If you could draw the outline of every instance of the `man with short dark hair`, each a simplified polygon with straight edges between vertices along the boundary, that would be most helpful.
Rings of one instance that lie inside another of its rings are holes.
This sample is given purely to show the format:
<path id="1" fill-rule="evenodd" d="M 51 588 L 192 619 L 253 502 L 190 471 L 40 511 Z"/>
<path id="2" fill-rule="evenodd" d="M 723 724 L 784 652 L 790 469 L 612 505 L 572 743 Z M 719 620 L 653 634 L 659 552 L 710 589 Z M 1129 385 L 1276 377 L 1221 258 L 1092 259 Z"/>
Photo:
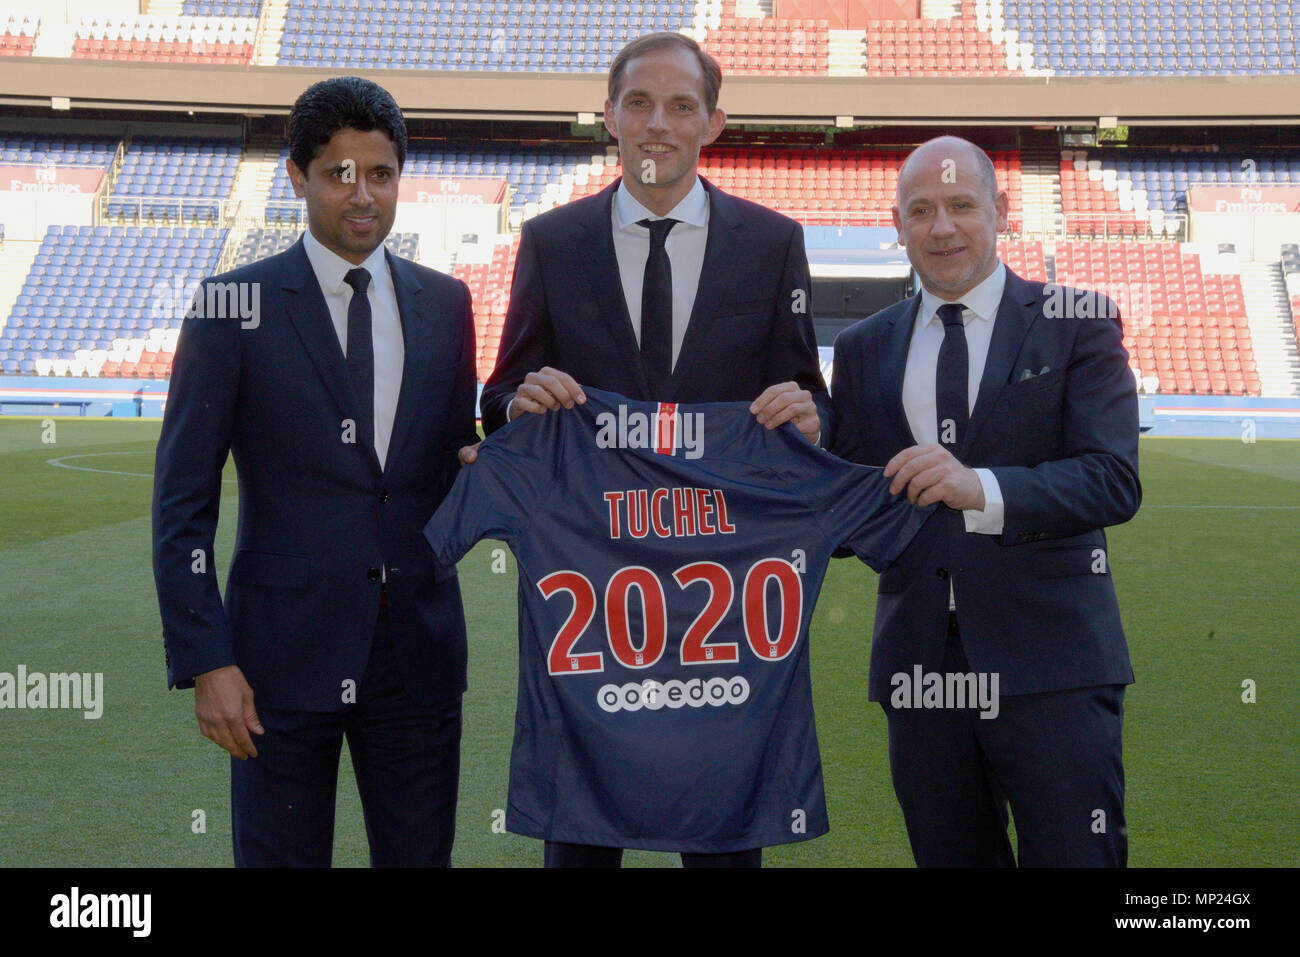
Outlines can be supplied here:
<path id="1" fill-rule="evenodd" d="M 481 395 L 484 428 L 489 434 L 520 415 L 545 413 L 585 401 L 582 385 L 618 393 L 633 399 L 693 403 L 742 400 L 769 430 L 791 421 L 813 443 L 828 423 L 829 406 L 818 360 L 811 313 L 811 289 L 801 227 L 796 222 L 758 205 L 725 194 L 698 176 L 699 152 L 722 132 L 727 116 L 716 104 L 722 73 L 714 60 L 682 33 L 656 33 L 632 41 L 613 61 L 604 116 L 607 131 L 618 140 L 623 177 L 601 193 L 550 211 L 524 224 L 498 362 Z M 618 866 L 622 849 L 547 841 L 547 866 Z M 762 857 L 758 848 L 734 854 L 683 854 L 685 866 L 758 866 Z"/>
<path id="2" fill-rule="evenodd" d="M 1121 737 L 1124 686 L 1133 682 L 1103 528 L 1130 520 L 1139 506 L 1137 401 L 1117 314 L 1107 299 L 1101 309 L 1057 310 L 1052 303 L 1077 301 L 1070 291 L 1020 279 L 998 261 L 997 234 L 1006 227 L 1008 200 L 985 153 L 965 140 L 946 135 L 917 147 L 900 170 L 894 224 L 920 281 L 920 293 L 848 328 L 836 339 L 832 392 L 835 419 L 829 450 L 855 463 L 884 466 L 894 492 L 921 506 L 942 505 L 879 583 L 868 697 L 881 703 L 888 718 L 890 767 L 915 858 L 920 866 L 1008 866 L 1016 863 L 1007 834 L 1008 803 L 1014 818 L 1021 866 L 1123 866 L 1127 856 Z"/>
<path id="3" fill-rule="evenodd" d="M 405 123 L 391 95 L 370 81 L 346 76 L 318 83 L 300 95 L 289 118 L 289 177 L 307 207 L 308 230 L 288 251 L 207 281 L 182 327 L 157 456 L 153 511 L 155 568 L 171 687 L 193 687 L 200 731 L 231 753 L 234 857 L 239 866 L 328 866 L 331 859 L 338 760 L 346 736 L 362 801 L 373 866 L 447 866 L 453 839 L 466 652 L 463 614 L 455 569 L 440 567 L 419 532 L 454 480 L 459 448 L 475 441 L 475 354 L 470 296 L 463 283 L 387 253 L 383 243 L 393 224 L 406 143 Z M 239 523 L 224 608 L 217 588 L 213 551 L 226 455 L 233 454 L 239 479 Z M 207 314 L 208 289 L 219 285 L 254 305 L 247 315 Z"/>

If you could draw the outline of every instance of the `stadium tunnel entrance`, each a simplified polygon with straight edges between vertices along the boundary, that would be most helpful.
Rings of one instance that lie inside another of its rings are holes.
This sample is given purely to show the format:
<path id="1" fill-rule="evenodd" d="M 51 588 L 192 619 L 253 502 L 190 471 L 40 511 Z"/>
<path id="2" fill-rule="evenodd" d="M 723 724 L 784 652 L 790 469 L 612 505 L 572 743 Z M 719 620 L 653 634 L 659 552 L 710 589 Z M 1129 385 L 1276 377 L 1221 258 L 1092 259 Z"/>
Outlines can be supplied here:
<path id="1" fill-rule="evenodd" d="M 856 322 L 909 296 L 913 290 L 912 270 L 904 250 L 898 246 L 896 232 L 891 228 L 868 227 L 806 226 L 805 239 L 812 283 L 812 306 L 817 343 L 824 367 L 829 364 L 834 339 L 840 331 Z"/>

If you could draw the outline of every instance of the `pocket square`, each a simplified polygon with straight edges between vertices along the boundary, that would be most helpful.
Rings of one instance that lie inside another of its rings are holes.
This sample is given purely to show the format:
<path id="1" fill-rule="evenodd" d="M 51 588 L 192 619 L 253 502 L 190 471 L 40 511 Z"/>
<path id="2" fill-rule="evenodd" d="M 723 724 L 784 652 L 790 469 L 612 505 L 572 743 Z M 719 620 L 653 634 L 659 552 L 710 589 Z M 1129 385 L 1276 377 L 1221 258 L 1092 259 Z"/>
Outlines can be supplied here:
<path id="1" fill-rule="evenodd" d="M 1022 382 L 1029 379 L 1046 374 L 1050 371 L 1050 366 L 1044 366 L 1040 371 L 1036 373 L 1031 369 L 1027 368 L 1023 370 L 1019 377 L 1018 381 Z"/>

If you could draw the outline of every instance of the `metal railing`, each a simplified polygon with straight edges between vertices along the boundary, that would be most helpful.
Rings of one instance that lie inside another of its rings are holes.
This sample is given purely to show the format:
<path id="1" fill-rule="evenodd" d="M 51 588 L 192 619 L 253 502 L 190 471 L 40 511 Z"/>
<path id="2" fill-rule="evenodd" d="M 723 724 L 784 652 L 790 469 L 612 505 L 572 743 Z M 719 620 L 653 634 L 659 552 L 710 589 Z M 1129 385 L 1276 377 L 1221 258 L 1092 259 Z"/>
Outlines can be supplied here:
<path id="1" fill-rule="evenodd" d="M 210 197 L 188 197 L 145 195 L 128 196 L 107 194 L 99 197 L 96 206 L 100 223 L 119 225 L 220 227 L 226 223 L 227 200 Z"/>
<path id="2" fill-rule="evenodd" d="M 1159 241 L 1186 241 L 1188 236 L 1188 219 L 1186 215 L 1165 213 L 1153 223 L 1149 218 L 1139 216 L 1135 213 L 1111 214 L 1080 211 L 1072 211 L 1061 214 L 1062 221 L 1055 233 L 1056 240 L 1077 239 Z"/>
<path id="3" fill-rule="evenodd" d="M 92 206 L 92 225 L 102 225 L 103 200 L 109 195 L 119 176 L 125 161 L 126 145 L 125 140 L 118 144 L 104 178 L 95 194 Z"/>

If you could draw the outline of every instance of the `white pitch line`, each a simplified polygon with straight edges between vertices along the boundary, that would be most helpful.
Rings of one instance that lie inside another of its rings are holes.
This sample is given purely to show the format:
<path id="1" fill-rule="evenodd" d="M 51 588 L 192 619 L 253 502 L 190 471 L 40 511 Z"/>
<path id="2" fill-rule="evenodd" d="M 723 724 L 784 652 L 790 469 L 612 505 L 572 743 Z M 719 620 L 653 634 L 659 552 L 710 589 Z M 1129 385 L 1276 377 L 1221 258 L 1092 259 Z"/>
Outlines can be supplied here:
<path id="1" fill-rule="evenodd" d="M 1141 506 L 1142 510 L 1155 508 L 1160 509 L 1229 509 L 1284 510 L 1300 510 L 1300 505 L 1259 505 L 1237 504 L 1215 505 L 1183 505 L 1154 504 Z"/>
<path id="2" fill-rule="evenodd" d="M 68 460 L 112 455 L 137 454 L 151 454 L 146 451 L 112 451 L 108 452 L 75 454 L 46 460 L 46 464 L 64 469 L 125 476 L 153 478 L 153 473 L 141 473 L 112 470 L 65 464 Z M 231 480 L 222 479 L 225 484 L 236 484 Z"/>

